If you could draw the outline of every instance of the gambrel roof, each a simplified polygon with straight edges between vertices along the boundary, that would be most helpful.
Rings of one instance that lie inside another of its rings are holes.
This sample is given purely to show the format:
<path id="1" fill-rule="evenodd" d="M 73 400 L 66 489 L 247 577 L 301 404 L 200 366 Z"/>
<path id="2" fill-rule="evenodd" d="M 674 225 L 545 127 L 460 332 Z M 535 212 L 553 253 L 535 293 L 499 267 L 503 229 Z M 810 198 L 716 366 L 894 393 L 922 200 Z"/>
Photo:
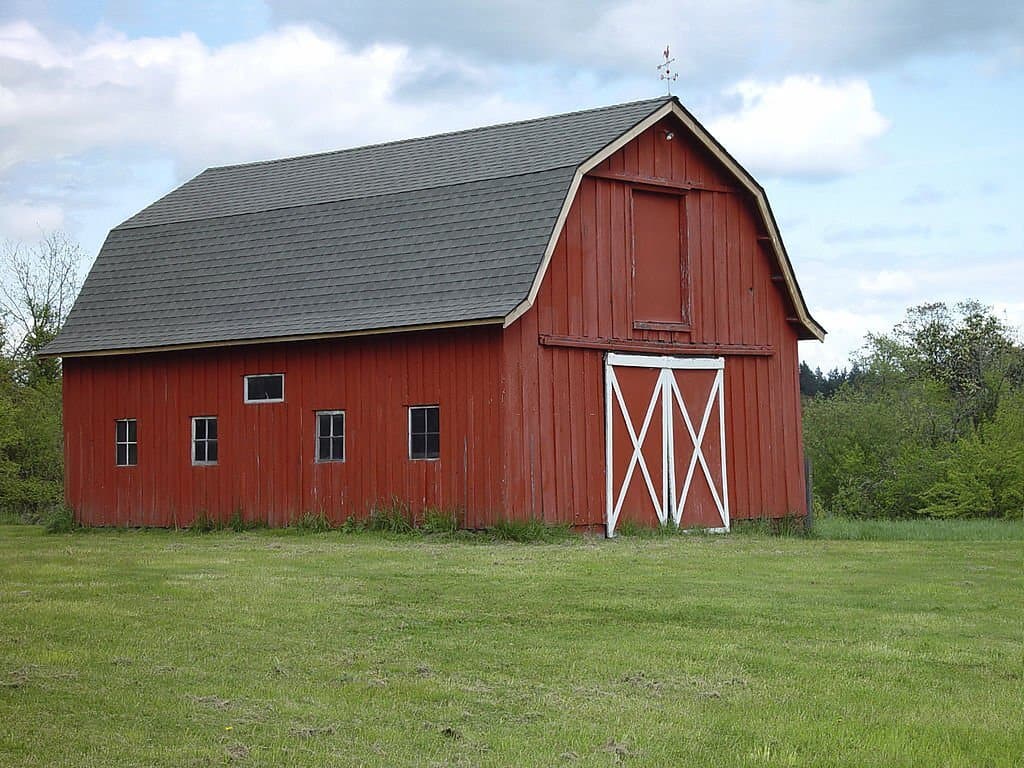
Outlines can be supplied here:
<path id="1" fill-rule="evenodd" d="M 585 172 L 665 115 L 675 113 L 733 171 L 758 201 L 804 336 L 821 338 L 824 332 L 806 310 L 762 190 L 675 99 L 665 98 L 316 155 L 208 169 L 110 231 L 60 336 L 43 350 L 48 355 L 96 354 L 345 335 L 475 323 L 510 323 L 531 305 L 580 180 Z"/>

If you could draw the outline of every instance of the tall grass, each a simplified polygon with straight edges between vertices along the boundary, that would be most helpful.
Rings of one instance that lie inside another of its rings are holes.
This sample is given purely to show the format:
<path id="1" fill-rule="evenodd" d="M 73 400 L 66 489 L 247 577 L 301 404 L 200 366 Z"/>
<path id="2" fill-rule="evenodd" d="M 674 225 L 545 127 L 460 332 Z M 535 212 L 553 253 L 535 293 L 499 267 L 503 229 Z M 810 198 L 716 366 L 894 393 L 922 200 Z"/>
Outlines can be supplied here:
<path id="1" fill-rule="evenodd" d="M 828 516 L 815 519 L 813 534 L 817 538 L 835 540 L 893 541 L 1024 541 L 1024 521 L 991 519 L 864 519 L 836 516 Z"/>

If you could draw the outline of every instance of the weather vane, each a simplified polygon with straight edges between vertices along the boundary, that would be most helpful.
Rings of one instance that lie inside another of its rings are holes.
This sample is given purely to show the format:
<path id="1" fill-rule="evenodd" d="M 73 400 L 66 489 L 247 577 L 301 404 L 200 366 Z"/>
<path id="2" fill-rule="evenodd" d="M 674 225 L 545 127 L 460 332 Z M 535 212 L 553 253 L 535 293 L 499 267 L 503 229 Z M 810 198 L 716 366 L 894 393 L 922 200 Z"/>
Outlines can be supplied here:
<path id="1" fill-rule="evenodd" d="M 667 95 L 671 96 L 671 82 L 678 80 L 678 73 L 671 70 L 669 66 L 677 60 L 670 57 L 670 48 L 667 44 L 663 52 L 664 62 L 656 66 L 659 73 L 659 80 L 666 81 Z"/>

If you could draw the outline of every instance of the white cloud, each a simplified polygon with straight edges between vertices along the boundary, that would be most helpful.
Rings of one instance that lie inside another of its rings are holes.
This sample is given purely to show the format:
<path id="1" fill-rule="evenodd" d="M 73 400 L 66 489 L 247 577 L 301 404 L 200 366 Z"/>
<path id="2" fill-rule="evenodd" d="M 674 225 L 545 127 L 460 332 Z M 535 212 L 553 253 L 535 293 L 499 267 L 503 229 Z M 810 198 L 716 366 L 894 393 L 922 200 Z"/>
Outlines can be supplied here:
<path id="1" fill-rule="evenodd" d="M 709 123 L 712 133 L 743 163 L 756 171 L 771 175 L 798 175 L 810 177 L 830 177 L 860 170 L 868 161 L 871 142 L 885 133 L 890 124 L 876 109 L 870 86 L 863 80 L 827 81 L 817 75 L 789 76 L 774 84 L 746 79 L 728 90 L 742 102 L 737 112 L 720 116 Z"/>
<path id="2" fill-rule="evenodd" d="M 879 69 L 917 56 L 968 51 L 1001 52 L 1019 46 L 1024 27 L 1024 5 L 1011 2 L 981 2 L 967 6 L 960 0 L 902 0 L 895 2 L 776 0 L 587 0 L 434 0 L 429 3 L 413 3 L 403 0 L 265 0 L 276 21 L 302 22 L 315 21 L 332 26 L 352 41 L 390 40 L 418 47 L 429 46 L 488 62 L 498 60 L 543 65 L 617 69 L 649 77 L 661 45 L 671 42 L 686 84 L 680 80 L 680 90 L 735 81 L 754 71 L 770 78 L 796 71 L 841 73 Z"/>
<path id="3" fill-rule="evenodd" d="M 41 235 L 63 227 L 65 223 L 64 210 L 59 206 L 51 204 L 36 204 L 20 202 L 11 203 L 0 203 L 0 237 L 17 240 L 32 241 L 39 239 Z"/>
<path id="4" fill-rule="evenodd" d="M 863 276 L 858 280 L 861 290 L 866 293 L 878 296 L 905 296 L 911 294 L 918 285 L 912 276 L 906 272 L 897 270 L 882 270 L 872 275 Z"/>
<path id="5" fill-rule="evenodd" d="M 73 38 L 53 42 L 24 22 L 0 27 L 0 62 L 6 71 L 0 90 L 0 171 L 25 162 L 71 156 L 93 149 L 147 146 L 171 153 L 189 173 L 203 166 L 315 151 L 432 132 L 456 126 L 514 117 L 529 107 L 525 100 L 514 105 L 498 98 L 446 103 L 441 99 L 419 106 L 395 103 L 394 92 L 403 79 L 430 66 L 430 60 L 414 60 L 402 45 L 372 45 L 356 51 L 329 33 L 301 26 L 284 27 L 240 43 L 210 49 L 192 33 L 162 38 L 130 38 L 106 30 L 87 39 Z"/>
<path id="6" fill-rule="evenodd" d="M 1010 302 L 998 301 L 993 303 L 993 309 L 998 316 L 1005 320 L 1019 333 L 1024 340 L 1024 302 Z"/>
<path id="7" fill-rule="evenodd" d="M 242 42 L 210 48 L 192 33 L 160 38 L 129 38 L 106 29 L 89 36 L 50 39 L 25 22 L 0 26 L 0 60 L 8 72 L 0 86 L 0 172 L 19 163 L 73 156 L 90 150 L 144 146 L 172 155 L 187 175 L 205 166 L 325 150 L 558 111 L 560 91 L 489 97 L 459 91 L 458 82 L 490 82 L 496 73 L 435 52 L 414 52 L 401 44 L 377 44 L 356 50 L 328 31 L 302 26 L 284 27 Z M 869 86 L 863 81 L 828 82 L 809 76 L 787 78 L 775 84 L 744 80 L 729 91 L 741 100 L 736 112 L 721 115 L 710 126 L 731 151 L 756 171 L 786 175 L 833 175 L 853 170 L 864 161 L 870 141 L 883 133 L 888 122 L 875 110 Z M 410 90 L 429 80 L 439 89 L 424 100 L 410 96 Z"/>
<path id="8" fill-rule="evenodd" d="M 815 316 L 827 330 L 828 334 L 824 343 L 814 342 L 801 342 L 799 350 L 801 359 L 812 368 L 819 367 L 825 370 L 837 367 L 849 367 L 849 354 L 861 348 L 868 333 L 880 333 L 889 330 L 902 315 L 902 308 L 894 307 L 892 312 L 874 312 L 863 310 L 856 311 L 842 308 L 827 309 L 816 311 Z"/>

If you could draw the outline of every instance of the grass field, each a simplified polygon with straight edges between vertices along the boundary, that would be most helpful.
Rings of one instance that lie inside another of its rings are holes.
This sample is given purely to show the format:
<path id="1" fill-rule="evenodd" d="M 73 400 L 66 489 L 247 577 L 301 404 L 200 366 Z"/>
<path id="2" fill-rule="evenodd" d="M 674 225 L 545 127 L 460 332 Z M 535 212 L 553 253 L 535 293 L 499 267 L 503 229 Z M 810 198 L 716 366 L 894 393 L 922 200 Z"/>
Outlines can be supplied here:
<path id="1" fill-rule="evenodd" d="M 948 536 L 951 540 L 867 541 L 738 535 L 589 540 L 533 545 L 360 534 L 112 532 L 46 536 L 35 526 L 0 526 L 0 766 L 414 765 L 419 766 L 777 766 L 1008 766 L 1024 764 L 1024 547 L 1019 536 Z"/>

